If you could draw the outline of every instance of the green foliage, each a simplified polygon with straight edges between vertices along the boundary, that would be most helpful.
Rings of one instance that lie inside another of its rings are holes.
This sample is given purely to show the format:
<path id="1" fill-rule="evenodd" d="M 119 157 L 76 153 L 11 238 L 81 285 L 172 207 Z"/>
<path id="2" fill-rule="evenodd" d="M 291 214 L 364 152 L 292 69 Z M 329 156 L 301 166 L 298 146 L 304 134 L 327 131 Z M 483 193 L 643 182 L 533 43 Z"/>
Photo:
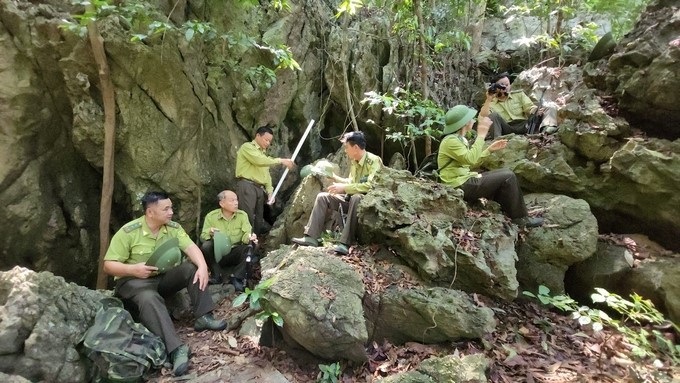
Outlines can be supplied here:
<path id="1" fill-rule="evenodd" d="M 585 11 L 608 16 L 609 20 L 612 25 L 612 33 L 615 39 L 620 39 L 624 35 L 631 30 L 637 20 L 642 12 L 651 0 L 585 0 L 581 3 Z"/>
<path id="2" fill-rule="evenodd" d="M 341 367 L 339 362 L 336 362 L 329 365 L 319 364 L 318 366 L 320 370 L 319 376 L 317 380 L 318 383 L 337 383 L 342 371 Z"/>
<path id="3" fill-rule="evenodd" d="M 657 353 L 664 354 L 676 363 L 680 363 L 680 346 L 665 338 L 661 332 L 655 329 L 649 331 L 644 327 L 639 328 L 639 332 L 627 326 L 631 323 L 640 326 L 648 324 L 660 324 L 665 323 L 665 318 L 654 306 L 651 302 L 634 293 L 630 295 L 631 301 L 627 300 L 616 294 L 610 293 L 600 287 L 590 296 L 594 303 L 603 303 L 620 314 L 620 319 L 614 319 L 602 310 L 592 309 L 587 306 L 579 306 L 577 302 L 565 295 L 550 296 L 550 291 L 547 287 L 540 285 L 537 295 L 524 290 L 523 294 L 538 299 L 543 305 L 550 305 L 565 312 L 570 312 L 573 318 L 582 326 L 588 325 L 596 332 L 602 330 L 605 325 L 615 330 L 623 335 L 631 346 L 631 353 L 640 358 L 655 358 Z M 676 332 L 680 332 L 680 328 L 673 323 Z"/>
<path id="4" fill-rule="evenodd" d="M 256 319 L 264 320 L 270 317 L 277 326 L 282 327 L 284 322 L 279 313 L 271 310 L 265 296 L 275 279 L 276 278 L 272 277 L 259 283 L 251 290 L 250 288 L 246 287 L 245 291 L 236 298 L 232 303 L 233 308 L 243 305 L 248 299 L 250 309 L 255 310 L 263 310 L 256 315 Z"/>
<path id="5" fill-rule="evenodd" d="M 254 88 L 270 88 L 276 83 L 276 70 L 301 70 L 289 47 L 283 45 L 271 46 L 266 43 L 259 43 L 253 38 L 242 33 L 221 32 L 211 23 L 198 20 L 190 20 L 177 27 L 147 2 L 140 0 L 128 0 L 117 6 L 109 4 L 106 0 L 71 0 L 74 5 L 85 7 L 82 14 L 72 15 L 74 21 L 66 20 L 60 27 L 84 37 L 87 32 L 87 24 L 110 15 L 118 16 L 130 30 L 131 41 L 147 41 L 170 33 L 180 35 L 189 43 L 205 44 L 208 50 L 221 53 L 220 57 L 212 56 L 208 63 L 207 76 L 209 82 L 215 84 L 225 71 L 242 74 Z M 271 57 L 271 66 L 263 64 L 245 68 L 240 67 L 240 61 L 231 57 L 243 57 L 251 48 L 267 52 Z M 290 6 L 287 0 L 276 0 L 271 5 L 278 10 L 289 10 Z M 259 6 L 259 1 L 239 0 L 240 4 L 248 7 Z"/>
<path id="6" fill-rule="evenodd" d="M 379 94 L 373 91 L 365 93 L 365 98 L 361 101 L 370 105 L 379 105 L 384 112 L 397 116 L 402 119 L 404 123 L 403 128 L 398 129 L 386 128 L 386 138 L 404 144 L 408 141 L 425 136 L 437 137 L 442 133 L 439 129 L 443 121 L 445 111 L 440 108 L 431 100 L 423 100 L 419 92 L 412 92 L 402 88 L 397 87 L 392 94 Z"/>
<path id="7" fill-rule="evenodd" d="M 337 12 L 334 17 L 339 18 L 345 13 L 351 15 L 355 15 L 358 9 L 362 8 L 364 4 L 362 0 L 343 0 L 341 4 L 338 7 Z"/>

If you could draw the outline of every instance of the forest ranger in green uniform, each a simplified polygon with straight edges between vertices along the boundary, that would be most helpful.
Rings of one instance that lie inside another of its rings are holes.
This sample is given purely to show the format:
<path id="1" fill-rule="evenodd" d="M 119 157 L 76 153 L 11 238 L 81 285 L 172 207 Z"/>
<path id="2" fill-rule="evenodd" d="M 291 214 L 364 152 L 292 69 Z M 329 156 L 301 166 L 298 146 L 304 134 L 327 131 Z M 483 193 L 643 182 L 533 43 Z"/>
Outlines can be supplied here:
<path id="1" fill-rule="evenodd" d="M 164 301 L 164 297 L 168 297 L 186 287 L 188 291 L 196 320 L 194 324 L 195 330 L 223 330 L 227 324 L 224 320 L 216 320 L 211 313 L 215 307 L 210 294 L 206 289 L 209 277 L 206 263 L 201 252 L 178 223 L 171 221 L 173 214 L 172 203 L 167 194 L 162 192 L 148 192 L 142 198 L 143 216 L 124 225 L 113 237 L 104 259 L 104 271 L 108 274 L 114 276 L 116 281 L 115 292 L 124 300 L 132 304 L 138 309 L 140 322 L 152 332 L 162 338 L 172 361 L 174 375 L 185 374 L 188 368 L 189 348 L 180 341 Z M 145 265 L 156 246 L 172 238 L 177 238 L 180 248 L 189 258 L 191 262 L 185 262 L 161 274 L 157 273 L 158 267 Z"/>

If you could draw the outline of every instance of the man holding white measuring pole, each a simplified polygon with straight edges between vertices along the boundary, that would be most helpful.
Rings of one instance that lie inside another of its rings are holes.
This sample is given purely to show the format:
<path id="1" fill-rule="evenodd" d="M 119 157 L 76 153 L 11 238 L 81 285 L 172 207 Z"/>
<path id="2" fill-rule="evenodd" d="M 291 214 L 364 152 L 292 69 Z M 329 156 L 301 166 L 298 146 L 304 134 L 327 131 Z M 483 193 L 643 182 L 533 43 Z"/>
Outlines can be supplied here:
<path id="1" fill-rule="evenodd" d="M 255 234 L 260 234 L 264 225 L 263 217 L 265 197 L 270 204 L 274 201 L 273 187 L 269 168 L 274 165 L 281 164 L 287 167 L 286 172 L 295 166 L 294 159 L 278 158 L 269 157 L 266 153 L 266 149 L 270 146 L 273 139 L 273 129 L 267 125 L 257 129 L 254 140 L 243 144 L 237 152 L 236 169 L 235 174 L 238 181 L 235 189 L 239 203 L 239 208 L 248 214 L 249 221 Z"/>
<path id="2" fill-rule="evenodd" d="M 382 167 L 382 161 L 380 157 L 366 151 L 366 141 L 363 132 L 356 131 L 345 134 L 342 139 L 345 151 L 351 162 L 349 178 L 343 178 L 333 173 L 330 178 L 335 182 L 327 188 L 328 192 L 322 192 L 317 195 L 313 209 L 305 229 L 304 237 L 292 238 L 293 243 L 304 246 L 319 246 L 319 238 L 329 212 L 336 211 L 341 207 L 348 213 L 339 243 L 335 248 L 335 252 L 344 255 L 348 254 L 349 248 L 356 239 L 356 228 L 358 220 L 357 208 L 362 196 L 372 188 L 372 180 Z"/>

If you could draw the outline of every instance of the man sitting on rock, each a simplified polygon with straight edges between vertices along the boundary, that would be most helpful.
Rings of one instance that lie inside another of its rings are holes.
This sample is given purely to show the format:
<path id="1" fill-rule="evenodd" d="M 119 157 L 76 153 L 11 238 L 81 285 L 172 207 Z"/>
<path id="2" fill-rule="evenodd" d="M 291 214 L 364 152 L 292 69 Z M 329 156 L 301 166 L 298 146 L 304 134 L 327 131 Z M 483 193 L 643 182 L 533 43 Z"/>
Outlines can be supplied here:
<path id="1" fill-rule="evenodd" d="M 382 166 L 382 160 L 377 156 L 365 150 L 366 142 L 363 132 L 356 131 L 345 134 L 342 139 L 345 151 L 351 162 L 349 178 L 343 178 L 333 174 L 332 178 L 334 183 L 327 188 L 328 192 L 322 192 L 318 194 L 303 237 L 299 238 L 293 238 L 291 242 L 304 246 L 319 246 L 319 238 L 324 227 L 328 212 L 337 211 L 340 205 L 348 213 L 339 243 L 334 249 L 337 254 L 347 255 L 350 247 L 356 239 L 356 229 L 358 220 L 357 207 L 362 198 L 372 187 L 372 180 Z"/>
<path id="2" fill-rule="evenodd" d="M 124 225 L 113 237 L 104 259 L 104 271 L 108 274 L 114 276 L 116 281 L 115 290 L 117 295 L 127 302 L 132 303 L 139 312 L 139 321 L 153 333 L 163 339 L 173 365 L 174 375 L 184 375 L 188 368 L 189 349 L 179 338 L 163 299 L 187 287 L 196 320 L 194 324 L 195 331 L 212 330 L 219 331 L 225 329 L 227 325 L 226 321 L 215 319 L 212 314 L 214 306 L 210 293 L 206 288 L 208 284 L 208 272 L 206 263 L 200 250 L 178 223 L 171 221 L 173 215 L 172 202 L 165 192 L 148 192 L 141 199 L 144 215 Z M 178 241 L 179 249 L 173 248 L 179 253 L 180 249 L 188 256 L 191 262 L 184 262 L 159 274 L 159 267 L 145 264 L 157 247 L 170 240 Z"/>
<path id="3" fill-rule="evenodd" d="M 220 208 L 209 212 L 206 216 L 200 238 L 202 242 L 200 247 L 212 274 L 209 282 L 215 284 L 223 282 L 221 267 L 236 266 L 236 270 L 232 274 L 230 281 L 237 291 L 245 291 L 246 255 L 248 250 L 255 252 L 254 247 L 257 243 L 257 236 L 252 231 L 252 227 L 249 221 L 247 213 L 238 209 L 239 203 L 237 196 L 233 191 L 225 190 L 217 195 Z M 214 251 L 214 237 L 216 232 L 221 232 L 228 238 L 231 246 L 230 250 L 217 263 Z"/>
<path id="4" fill-rule="evenodd" d="M 520 134 L 527 134 L 527 123 L 532 113 L 537 112 L 537 117 L 542 118 L 540 124 L 540 130 L 548 134 L 552 134 L 557 130 L 556 126 L 557 122 L 557 112 L 555 108 L 544 106 L 537 111 L 538 107 L 533 102 L 522 90 L 512 91 L 512 87 L 507 73 L 501 73 L 494 78 L 487 92 L 487 102 L 490 102 L 490 108 L 492 112 L 489 117 L 493 123 L 493 130 L 487 135 L 486 139 L 489 140 L 511 133 Z"/>
<path id="5" fill-rule="evenodd" d="M 485 138 L 492 124 L 490 117 L 481 117 L 477 127 L 477 138 L 471 146 L 465 137 L 466 133 L 472 130 L 476 110 L 463 105 L 457 105 L 446 112 L 444 135 L 438 153 L 438 165 L 440 178 L 442 182 L 462 189 L 464 193 L 464 201 L 473 202 L 481 198 L 493 199 L 500 204 L 503 211 L 519 226 L 534 227 L 542 225 L 543 219 L 528 216 L 522 193 L 515 174 L 510 169 L 498 169 L 481 173 L 474 172 L 469 169 L 478 164 L 479 160 L 490 153 L 506 147 L 507 140 L 499 140 L 492 143 L 487 149 L 483 149 Z M 482 114 L 486 111 L 483 107 Z"/>

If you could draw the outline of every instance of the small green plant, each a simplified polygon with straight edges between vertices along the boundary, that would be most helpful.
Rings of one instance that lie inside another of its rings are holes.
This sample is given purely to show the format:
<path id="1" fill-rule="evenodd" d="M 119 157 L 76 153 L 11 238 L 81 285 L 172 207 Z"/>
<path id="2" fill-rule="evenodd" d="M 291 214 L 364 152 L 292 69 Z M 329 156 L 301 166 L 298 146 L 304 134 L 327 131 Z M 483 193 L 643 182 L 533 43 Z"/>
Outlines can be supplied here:
<path id="1" fill-rule="evenodd" d="M 266 293 L 274 282 L 275 278 L 273 277 L 258 283 L 252 290 L 246 286 L 245 292 L 241 294 L 233 301 L 232 306 L 237 307 L 249 300 L 249 307 L 254 310 L 263 310 L 256 315 L 256 319 L 265 320 L 269 317 L 279 327 L 283 327 L 283 318 L 278 314 L 280 313 L 271 310 L 265 296 Z"/>
<path id="2" fill-rule="evenodd" d="M 649 331 L 642 326 L 638 331 L 628 327 L 631 323 L 640 326 L 648 324 L 659 324 L 666 323 L 664 316 L 654 307 L 653 303 L 634 293 L 630 295 L 631 301 L 625 299 L 602 288 L 595 288 L 596 292 L 590 296 L 594 303 L 603 303 L 620 314 L 620 319 L 614 319 L 602 310 L 592 309 L 587 306 L 580 306 L 577 302 L 567 295 L 550 296 L 550 290 L 546 286 L 540 285 L 537 294 L 526 291 L 522 294 L 538 299 L 543 305 L 550 305 L 565 312 L 570 312 L 573 318 L 582 326 L 590 325 L 593 331 L 601 331 L 605 325 L 615 330 L 624 336 L 631 347 L 631 353 L 640 358 L 655 358 L 657 353 L 665 354 L 676 363 L 680 363 L 680 346 L 665 338 L 661 332 L 655 329 Z M 680 332 L 678 325 L 672 324 L 676 331 Z"/>
<path id="3" fill-rule="evenodd" d="M 316 382 L 323 383 L 337 383 L 342 371 L 339 361 L 328 365 L 320 364 L 318 366 L 320 370 L 319 376 Z"/>

